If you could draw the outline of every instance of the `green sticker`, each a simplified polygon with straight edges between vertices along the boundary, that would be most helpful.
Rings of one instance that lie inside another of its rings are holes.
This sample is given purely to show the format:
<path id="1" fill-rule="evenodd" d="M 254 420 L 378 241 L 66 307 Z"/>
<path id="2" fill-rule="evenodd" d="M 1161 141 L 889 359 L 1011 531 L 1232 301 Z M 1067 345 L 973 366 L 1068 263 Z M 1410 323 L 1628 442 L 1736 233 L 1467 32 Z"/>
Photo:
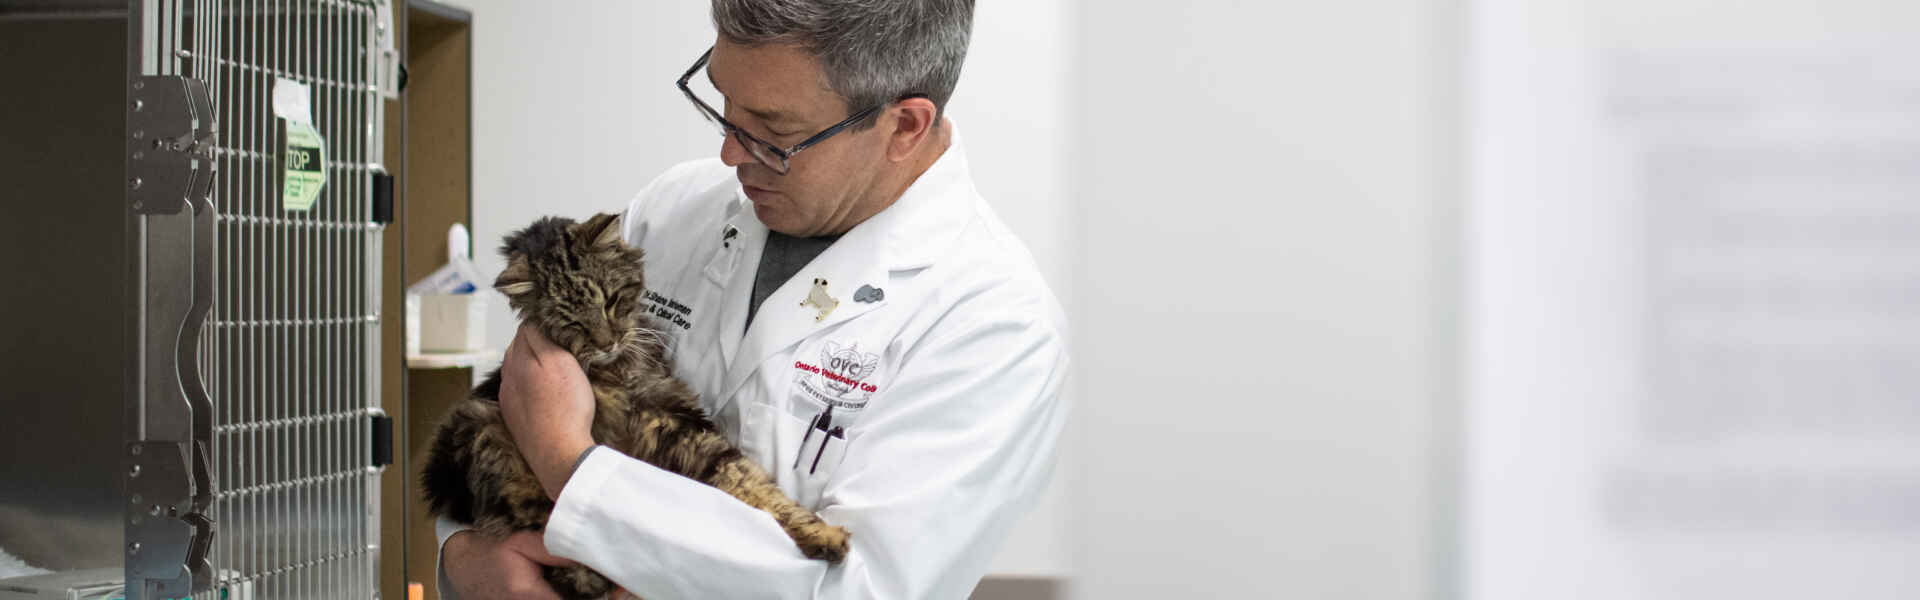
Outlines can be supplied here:
<path id="1" fill-rule="evenodd" d="M 310 124 L 283 120 L 287 132 L 284 153 L 284 173 L 283 208 L 292 211 L 306 211 L 311 209 L 326 181 L 324 142 Z"/>

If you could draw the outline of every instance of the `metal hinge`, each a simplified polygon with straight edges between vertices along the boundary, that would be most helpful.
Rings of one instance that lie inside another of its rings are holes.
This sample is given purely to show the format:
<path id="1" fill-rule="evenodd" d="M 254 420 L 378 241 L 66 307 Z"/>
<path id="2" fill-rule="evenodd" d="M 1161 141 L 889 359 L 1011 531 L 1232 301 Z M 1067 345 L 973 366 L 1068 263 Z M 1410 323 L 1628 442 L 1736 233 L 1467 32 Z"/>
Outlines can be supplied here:
<path id="1" fill-rule="evenodd" d="M 128 112 L 127 196 L 132 210 L 138 214 L 176 214 L 193 199 L 206 199 L 217 169 L 214 155 L 218 126 L 210 96 L 204 81 L 178 76 L 141 76 L 132 81 Z"/>
<path id="2" fill-rule="evenodd" d="M 138 355 L 141 382 L 131 400 L 138 416 L 126 446 L 125 579 L 128 600 L 169 600 L 200 596 L 211 590 L 213 574 L 209 556 L 215 533 L 210 515 L 215 488 L 209 451 L 213 435 L 213 406 L 200 375 L 199 342 L 214 295 L 213 244 L 215 213 L 210 192 L 217 170 L 218 125 L 206 82 L 181 76 L 136 76 L 131 79 L 127 110 L 127 204 L 138 220 L 140 250 L 135 257 L 141 286 Z"/>
<path id="3" fill-rule="evenodd" d="M 215 524 L 206 514 L 212 496 L 210 476 L 204 471 L 208 462 L 204 444 L 166 441 L 129 442 L 124 460 L 128 506 L 126 527 L 127 579 L 143 598 L 186 598 L 195 592 L 212 589 L 210 556 Z"/>

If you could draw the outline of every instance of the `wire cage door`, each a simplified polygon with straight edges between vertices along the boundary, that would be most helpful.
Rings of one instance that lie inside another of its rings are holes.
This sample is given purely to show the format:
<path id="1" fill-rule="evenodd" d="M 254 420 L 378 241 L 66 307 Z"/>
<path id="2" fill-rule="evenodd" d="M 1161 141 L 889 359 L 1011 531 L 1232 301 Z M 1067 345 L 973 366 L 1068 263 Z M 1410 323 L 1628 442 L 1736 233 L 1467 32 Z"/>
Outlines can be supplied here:
<path id="1" fill-rule="evenodd" d="M 386 460 L 375 442 L 389 425 L 379 407 L 381 234 L 387 219 L 376 202 L 391 198 L 382 167 L 383 97 L 394 94 L 391 10 L 383 0 L 129 0 L 128 185 L 131 296 L 138 299 L 127 376 L 135 393 L 127 400 L 127 600 L 193 598 L 330 599 L 378 597 L 378 473 Z"/>

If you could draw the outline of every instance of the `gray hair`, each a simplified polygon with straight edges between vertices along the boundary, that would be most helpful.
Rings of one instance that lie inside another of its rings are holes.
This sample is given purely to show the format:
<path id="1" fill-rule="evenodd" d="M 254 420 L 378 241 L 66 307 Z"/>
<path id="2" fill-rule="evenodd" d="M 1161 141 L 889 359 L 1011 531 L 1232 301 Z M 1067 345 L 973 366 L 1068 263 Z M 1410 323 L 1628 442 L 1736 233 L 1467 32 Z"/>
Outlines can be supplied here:
<path id="1" fill-rule="evenodd" d="M 712 0 L 712 18 L 719 34 L 730 42 L 744 45 L 795 44 L 820 60 L 829 87 L 855 111 L 897 100 L 907 95 L 925 95 L 942 115 L 957 83 L 968 47 L 974 0 Z M 870 127 L 876 118 L 871 116 L 856 128 Z"/>

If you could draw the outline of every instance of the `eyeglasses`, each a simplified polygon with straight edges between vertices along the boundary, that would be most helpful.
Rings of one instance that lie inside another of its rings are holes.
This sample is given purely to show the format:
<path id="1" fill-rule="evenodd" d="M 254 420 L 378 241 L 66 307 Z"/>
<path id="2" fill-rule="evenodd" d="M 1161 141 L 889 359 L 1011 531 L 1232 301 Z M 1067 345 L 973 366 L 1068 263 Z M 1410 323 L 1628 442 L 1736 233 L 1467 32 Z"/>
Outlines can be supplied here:
<path id="1" fill-rule="evenodd" d="M 790 159 L 799 152 L 824 140 L 859 122 L 884 107 L 884 104 L 865 109 L 791 147 L 783 149 L 771 143 L 762 140 L 726 120 L 721 113 L 702 100 L 689 86 L 695 74 L 708 64 L 712 51 L 710 47 L 686 72 L 677 82 L 678 87 L 705 117 L 720 128 L 722 136 L 731 135 L 759 162 L 781 175 L 785 175 L 790 171 Z M 910 95 L 900 98 L 914 97 Z"/>

